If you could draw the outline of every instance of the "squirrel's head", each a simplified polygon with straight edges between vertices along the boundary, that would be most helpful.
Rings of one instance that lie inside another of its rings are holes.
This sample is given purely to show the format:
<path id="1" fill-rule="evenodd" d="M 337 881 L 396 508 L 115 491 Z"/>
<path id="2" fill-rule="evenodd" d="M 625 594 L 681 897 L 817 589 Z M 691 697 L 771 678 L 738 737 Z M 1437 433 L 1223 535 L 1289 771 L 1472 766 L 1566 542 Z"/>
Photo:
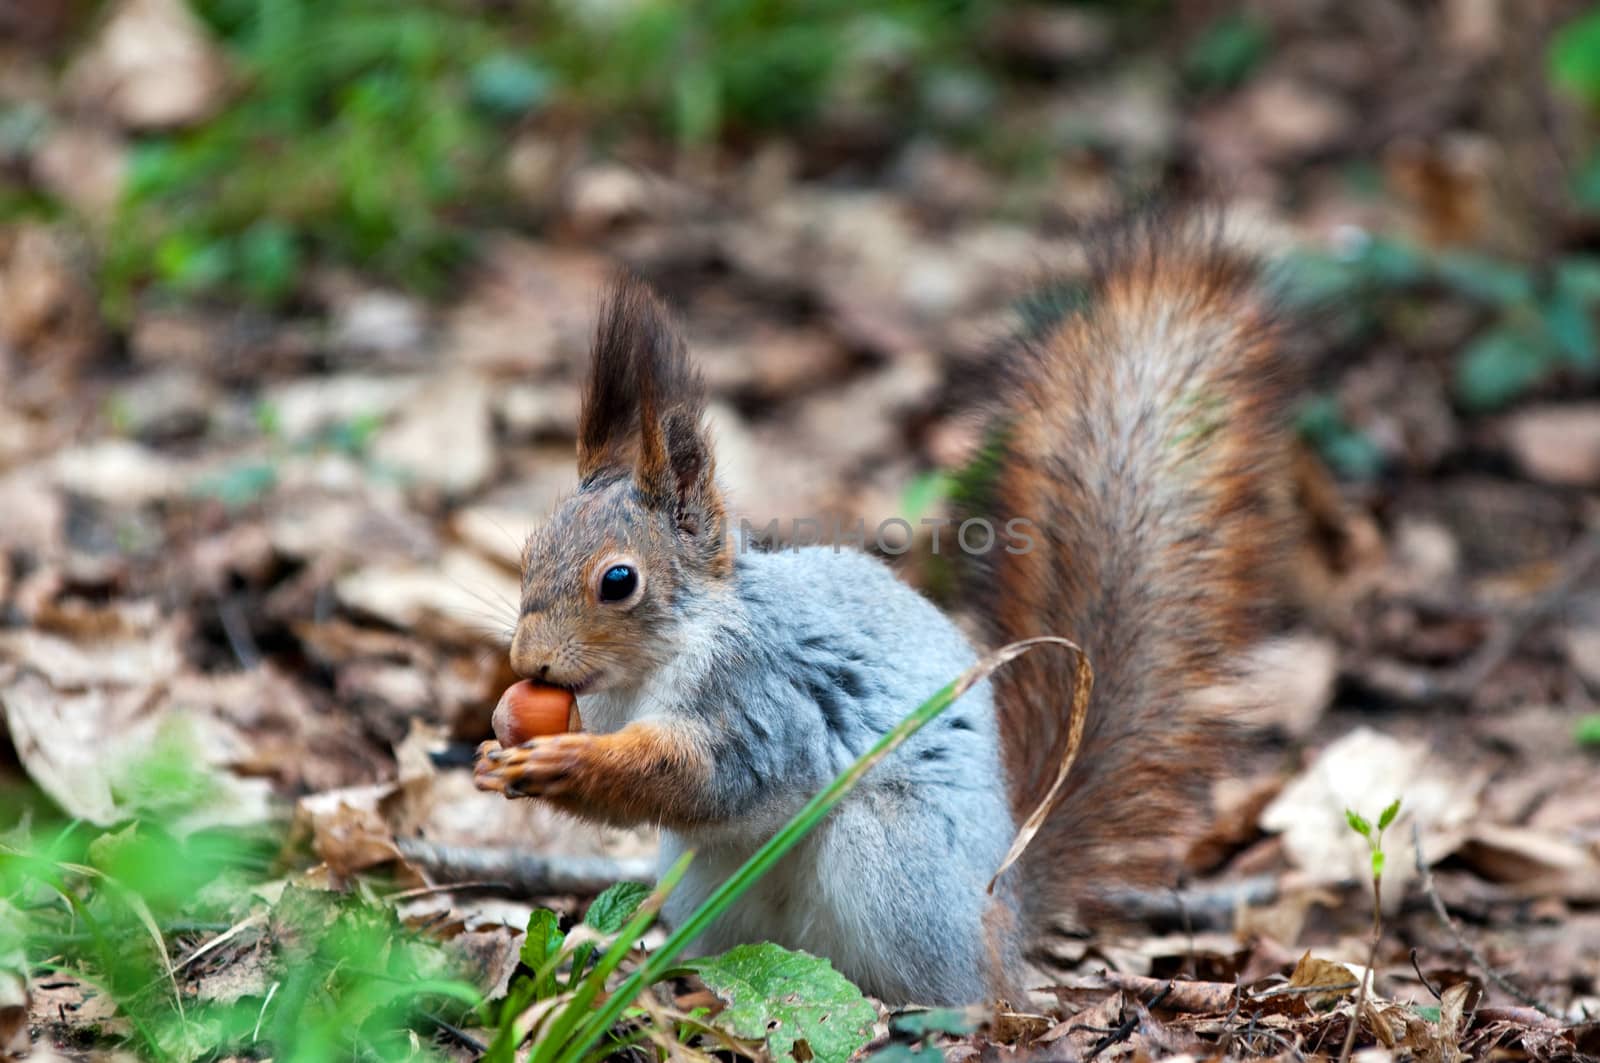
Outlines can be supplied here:
<path id="1" fill-rule="evenodd" d="M 682 641 L 674 636 L 686 612 L 732 580 L 733 556 L 725 535 L 725 509 L 715 479 L 711 443 L 703 424 L 704 389 L 664 308 L 643 283 L 625 276 L 614 283 L 602 307 L 579 423 L 578 456 L 579 488 L 530 539 L 524 551 L 521 612 L 510 653 L 513 670 L 522 676 L 583 692 L 632 685 L 669 659 Z"/>

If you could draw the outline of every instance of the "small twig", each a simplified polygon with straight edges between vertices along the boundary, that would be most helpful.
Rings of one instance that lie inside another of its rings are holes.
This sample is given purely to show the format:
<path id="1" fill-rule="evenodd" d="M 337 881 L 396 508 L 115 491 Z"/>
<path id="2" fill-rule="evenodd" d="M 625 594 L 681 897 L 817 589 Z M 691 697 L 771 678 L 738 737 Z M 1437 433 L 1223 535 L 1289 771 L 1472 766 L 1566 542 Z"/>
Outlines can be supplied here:
<path id="1" fill-rule="evenodd" d="M 1505 1021 L 1542 1030 L 1559 1030 L 1568 1028 L 1562 1017 L 1549 1015 L 1544 1008 L 1508 1007 L 1485 1006 L 1477 1008 L 1475 1016 L 1486 1021 Z"/>
<path id="2" fill-rule="evenodd" d="M 258 912 L 235 924 L 227 930 L 197 948 L 186 957 L 174 965 L 174 970 L 182 970 L 203 956 L 218 948 L 246 930 L 266 923 L 266 914 Z"/>
<path id="3" fill-rule="evenodd" d="M 1289 1052 L 1296 1060 L 1303 1061 L 1305 1057 L 1294 1042 L 1290 1041 L 1287 1036 L 1271 1029 L 1262 1028 L 1256 1031 L 1256 1035 L 1265 1037 L 1280 1048 Z"/>
<path id="4" fill-rule="evenodd" d="M 1131 1015 L 1117 1027 L 1107 1034 L 1091 1048 L 1084 1058 L 1091 1061 L 1107 1048 L 1129 1037 L 1138 1026 L 1141 1019 L 1137 998 Z M 1166 987 L 1144 1006 L 1148 1011 L 1160 1004 L 1172 990 L 1174 983 L 1169 981 Z"/>
<path id="5" fill-rule="evenodd" d="M 1344 992 L 1358 987 L 1358 981 L 1343 982 L 1345 983 L 1304 986 L 1293 986 L 1287 985 L 1277 986 L 1251 995 L 1250 1000 L 1256 1002 L 1283 996 L 1310 995 L 1339 992 Z"/>
<path id="6" fill-rule="evenodd" d="M 1105 899 L 1131 920 L 1183 926 L 1186 932 L 1230 926 L 1240 905 L 1254 907 L 1271 903 L 1278 898 L 1278 876 L 1265 874 L 1228 882 L 1159 889 L 1121 888 L 1104 892 Z"/>
<path id="7" fill-rule="evenodd" d="M 235 597 L 230 595 L 220 600 L 217 605 L 218 615 L 224 634 L 242 669 L 251 671 L 260 665 L 262 657 L 249 626 L 249 622 Z"/>
<path id="8" fill-rule="evenodd" d="M 267 1010 L 281 985 L 281 981 L 274 981 L 270 987 L 262 1003 L 251 1037 L 252 1044 L 258 1041 L 262 1024 Z"/>
<path id="9" fill-rule="evenodd" d="M 439 878 L 455 882 L 493 880 L 523 896 L 545 896 L 559 894 L 597 894 L 617 881 L 651 881 L 655 872 L 653 862 L 645 859 L 622 859 L 534 853 L 503 848 L 445 845 L 414 839 L 397 839 L 397 847 L 405 859 L 427 870 Z"/>
<path id="10" fill-rule="evenodd" d="M 421 1011 L 422 1017 L 462 1046 L 476 1053 L 480 1056 L 487 1052 L 488 1046 L 463 1030 L 440 1017 L 428 1011 Z"/>
<path id="11" fill-rule="evenodd" d="M 1450 916 L 1438 892 L 1431 873 L 1423 857 L 1418 826 L 1413 822 L 1414 857 L 1423 889 L 1430 901 L 1437 918 L 1450 934 L 1457 945 L 1485 975 L 1491 982 L 1519 1002 L 1536 1009 L 1547 1017 L 1564 1022 L 1564 1017 L 1525 991 L 1516 986 L 1489 963 L 1473 944 L 1469 942 Z"/>
<path id="12" fill-rule="evenodd" d="M 1237 1019 L 1243 997 L 1242 978 L 1242 972 L 1236 971 L 1232 1001 L 1228 1014 L 1223 1022 L 1223 1036 L 1217 1053 L 1220 1058 L 1226 1059 L 1235 1036 L 1233 1025 Z"/>
<path id="13" fill-rule="evenodd" d="M 1168 1011 L 1195 1014 L 1213 1014 L 1227 1011 L 1235 997 L 1235 984 L 1221 982 L 1175 981 L 1102 970 L 1096 977 L 1099 983 L 1095 988 L 1108 988 L 1130 992 L 1153 1008 L 1158 1001 Z"/>
<path id="14" fill-rule="evenodd" d="M 502 891 L 512 889 L 511 884 L 503 881 L 483 880 L 470 880 L 468 881 L 455 881 L 400 890 L 383 896 L 384 901 L 390 903 L 424 897 L 442 893 L 461 892 L 477 890 Z"/>
<path id="15" fill-rule="evenodd" d="M 1193 922 L 1188 907 L 1184 901 L 1181 881 L 1171 892 L 1181 915 L 1183 932 L 1186 939 L 1186 949 L 1182 974 L 1192 979 L 1198 977 L 1198 967 L 1195 953 L 1196 949 Z"/>
<path id="16" fill-rule="evenodd" d="M 1445 699 L 1459 700 L 1469 698 L 1510 656 L 1536 625 L 1564 606 L 1600 563 L 1600 532 L 1592 532 L 1584 536 L 1562 559 L 1556 577 L 1526 604 L 1502 617 L 1483 641 L 1467 658 L 1452 667 L 1440 669 L 1414 667 L 1392 659 L 1367 660 L 1353 666 L 1352 677 L 1385 696 L 1407 702 L 1423 702 Z"/>
<path id="17" fill-rule="evenodd" d="M 1410 961 L 1417 976 L 1429 993 L 1442 1003 L 1442 995 L 1431 983 L 1421 970 L 1418 961 L 1418 951 L 1415 947 L 1410 952 Z"/>
<path id="18" fill-rule="evenodd" d="M 1506 618 L 1462 665 L 1453 670 L 1449 678 L 1458 692 L 1470 692 L 1482 684 L 1511 654 L 1534 626 L 1563 605 L 1600 561 L 1600 532 L 1584 535 L 1562 560 L 1558 574 L 1552 583 L 1536 595 L 1532 601 Z"/>

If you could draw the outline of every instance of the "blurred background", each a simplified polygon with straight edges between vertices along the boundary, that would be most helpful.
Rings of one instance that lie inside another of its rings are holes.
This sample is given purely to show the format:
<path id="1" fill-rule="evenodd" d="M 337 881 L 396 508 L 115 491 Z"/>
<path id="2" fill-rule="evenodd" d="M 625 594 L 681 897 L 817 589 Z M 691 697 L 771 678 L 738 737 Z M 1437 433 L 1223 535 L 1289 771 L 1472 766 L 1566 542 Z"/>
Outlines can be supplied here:
<path id="1" fill-rule="evenodd" d="M 1600 763 L 1600 597 L 1592 577 L 1600 445 L 1600 6 L 1559 0 L 928 0 L 103 0 L 0 0 L 0 696 L 8 735 L 0 775 L 25 824 L 161 822 L 169 839 L 218 823 L 248 824 L 278 867 L 320 862 L 336 879 L 396 867 L 398 837 L 640 855 L 650 840 L 584 829 L 474 794 L 452 751 L 486 736 L 518 592 L 516 558 L 525 533 L 570 485 L 577 396 L 600 286 L 619 263 L 651 280 L 678 312 L 712 389 L 722 471 L 739 510 L 760 525 L 773 516 L 918 517 L 940 513 L 983 440 L 976 414 L 996 342 L 1024 323 L 1044 277 L 1070 288 L 1082 275 L 1084 225 L 1152 198 L 1219 203 L 1275 264 L 1309 384 L 1297 409 L 1310 540 L 1298 569 L 1303 601 L 1268 759 L 1234 779 L 1196 873 L 1300 875 L 1346 886 L 1362 873 L 1289 829 L 1322 813 L 1271 806 L 1319 762 L 1336 808 L 1438 778 L 1440 889 L 1499 943 L 1551 1002 L 1595 999 L 1600 952 Z M 1270 930 L 1286 949 L 1341 937 L 1367 917 L 1356 892 Z M 902 570 L 946 602 L 954 574 L 913 550 Z"/>

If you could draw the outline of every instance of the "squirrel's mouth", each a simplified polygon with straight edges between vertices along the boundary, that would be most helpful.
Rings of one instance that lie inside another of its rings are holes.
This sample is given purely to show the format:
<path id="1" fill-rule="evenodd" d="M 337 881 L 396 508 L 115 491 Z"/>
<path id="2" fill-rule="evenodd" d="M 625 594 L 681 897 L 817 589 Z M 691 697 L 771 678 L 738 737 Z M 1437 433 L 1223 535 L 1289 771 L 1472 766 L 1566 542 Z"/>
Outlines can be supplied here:
<path id="1" fill-rule="evenodd" d="M 573 681 L 549 681 L 548 685 L 566 690 L 575 697 L 580 696 L 595 689 L 602 678 L 599 673 L 592 673 Z"/>

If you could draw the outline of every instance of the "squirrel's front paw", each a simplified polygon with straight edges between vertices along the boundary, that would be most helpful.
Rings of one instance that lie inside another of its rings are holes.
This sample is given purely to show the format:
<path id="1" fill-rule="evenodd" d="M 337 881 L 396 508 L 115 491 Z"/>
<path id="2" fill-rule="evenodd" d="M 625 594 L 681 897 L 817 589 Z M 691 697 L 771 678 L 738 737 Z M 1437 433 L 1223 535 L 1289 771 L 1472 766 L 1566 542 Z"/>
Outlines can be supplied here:
<path id="1" fill-rule="evenodd" d="M 513 748 L 503 748 L 496 742 L 485 742 L 479 748 L 474 775 L 475 785 L 481 790 L 499 792 L 508 797 L 558 797 L 568 792 L 580 764 L 583 751 L 595 736 L 577 732 L 535 739 Z"/>

